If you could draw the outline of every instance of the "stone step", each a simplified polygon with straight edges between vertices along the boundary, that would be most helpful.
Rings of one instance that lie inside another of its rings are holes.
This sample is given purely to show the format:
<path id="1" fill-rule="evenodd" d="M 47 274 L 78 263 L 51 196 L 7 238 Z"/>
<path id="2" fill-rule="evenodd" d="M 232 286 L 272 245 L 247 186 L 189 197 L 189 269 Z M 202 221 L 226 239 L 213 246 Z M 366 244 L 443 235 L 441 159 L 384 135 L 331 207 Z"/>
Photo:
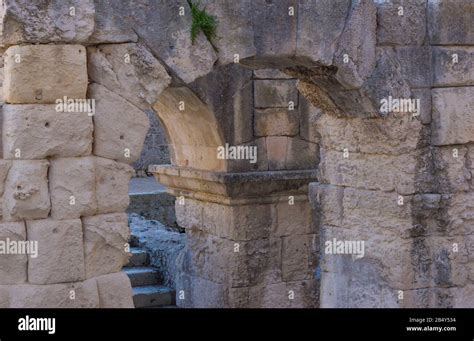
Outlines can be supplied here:
<path id="1" fill-rule="evenodd" d="M 133 288 L 133 298 L 134 304 L 136 308 L 163 307 L 167 307 L 175 305 L 175 291 L 167 287 L 161 286 L 141 286 Z"/>
<path id="2" fill-rule="evenodd" d="M 129 276 L 132 287 L 155 285 L 160 283 L 160 277 L 158 272 L 155 268 L 149 267 L 129 267 L 122 270 Z"/>
<path id="3" fill-rule="evenodd" d="M 141 267 L 149 265 L 149 260 L 148 253 L 142 249 L 136 247 L 132 247 L 130 250 L 131 256 L 127 265 L 127 267 Z"/>

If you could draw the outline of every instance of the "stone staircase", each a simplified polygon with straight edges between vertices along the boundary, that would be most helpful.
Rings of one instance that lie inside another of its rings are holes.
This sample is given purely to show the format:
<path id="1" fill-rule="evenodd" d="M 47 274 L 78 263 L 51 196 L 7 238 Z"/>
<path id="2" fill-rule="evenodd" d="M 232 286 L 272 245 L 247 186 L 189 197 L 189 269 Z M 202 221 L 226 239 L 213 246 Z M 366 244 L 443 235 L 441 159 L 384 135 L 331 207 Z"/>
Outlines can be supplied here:
<path id="1" fill-rule="evenodd" d="M 127 266 L 122 270 L 127 274 L 130 279 L 133 291 L 133 299 L 135 308 L 167 308 L 176 307 L 175 302 L 175 291 L 168 287 L 162 285 L 162 277 L 157 269 L 149 265 L 149 256 L 146 251 L 138 247 L 137 240 L 132 237 L 131 242 L 131 249 L 130 251 L 132 255 Z"/>

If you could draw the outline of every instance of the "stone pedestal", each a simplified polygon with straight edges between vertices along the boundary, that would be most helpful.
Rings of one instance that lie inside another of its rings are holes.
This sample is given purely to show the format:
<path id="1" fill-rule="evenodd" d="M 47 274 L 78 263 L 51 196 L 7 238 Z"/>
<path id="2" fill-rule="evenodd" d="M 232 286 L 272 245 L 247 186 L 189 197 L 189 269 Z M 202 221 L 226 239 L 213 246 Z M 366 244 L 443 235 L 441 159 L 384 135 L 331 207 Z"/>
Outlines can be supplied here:
<path id="1" fill-rule="evenodd" d="M 169 192 L 176 196 L 176 212 L 178 224 L 186 229 L 187 245 L 181 259 L 176 260 L 183 266 L 177 280 L 177 304 L 182 307 L 317 307 L 319 294 L 316 274 L 319 245 L 318 236 L 312 223 L 310 206 L 307 197 L 307 184 L 315 179 L 315 170 L 235 173 L 209 172 L 162 165 L 149 167 L 158 181 L 167 187 Z"/>

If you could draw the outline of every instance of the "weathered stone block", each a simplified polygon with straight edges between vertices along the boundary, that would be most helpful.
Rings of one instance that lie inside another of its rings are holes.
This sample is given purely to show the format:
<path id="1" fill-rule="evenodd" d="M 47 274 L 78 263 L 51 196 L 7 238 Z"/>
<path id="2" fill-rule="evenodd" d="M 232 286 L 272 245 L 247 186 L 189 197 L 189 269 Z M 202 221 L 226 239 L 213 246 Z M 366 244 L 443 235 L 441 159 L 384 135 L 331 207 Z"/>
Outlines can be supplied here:
<path id="1" fill-rule="evenodd" d="M 251 156 L 248 158 L 232 160 L 227 160 L 228 171 L 233 172 L 259 171 L 264 171 L 268 170 L 268 163 L 266 145 L 266 137 L 261 137 L 254 140 L 250 142 L 242 144 L 242 146 L 247 146 L 251 148 L 255 148 L 255 154 L 256 162 Z"/>
<path id="2" fill-rule="evenodd" d="M 255 70 L 253 71 L 254 77 L 254 78 L 259 79 L 288 79 L 295 78 L 291 76 L 284 73 L 277 69 L 269 68 L 265 68 L 267 69 L 261 69 Z"/>
<path id="3" fill-rule="evenodd" d="M 290 205 L 288 201 L 275 204 L 274 210 L 274 214 L 276 217 L 273 228 L 273 235 L 278 236 L 285 236 L 315 233 L 314 226 L 311 222 L 311 208 L 308 202 L 302 201 L 296 201 Z"/>
<path id="4" fill-rule="evenodd" d="M 39 219 L 48 217 L 51 205 L 49 195 L 47 176 L 49 161 L 13 161 L 5 183 L 5 188 L 3 196 L 3 218 L 6 220 Z"/>
<path id="5" fill-rule="evenodd" d="M 92 84 L 89 88 L 89 97 L 96 100 L 96 110 L 94 118 L 94 154 L 100 156 L 126 163 L 131 163 L 138 160 L 140 156 L 145 138 L 149 128 L 149 121 L 147 115 L 136 107 L 132 105 L 124 99 L 110 91 L 103 86 L 98 84 Z"/>
<path id="6" fill-rule="evenodd" d="M 463 146 L 443 146 L 445 147 L 433 148 L 433 157 L 437 183 L 437 189 L 439 193 L 449 193 L 461 191 L 468 191 L 470 187 L 471 174 L 468 168 L 466 168 L 466 158 L 467 148 Z"/>
<path id="7" fill-rule="evenodd" d="M 474 28 L 472 24 L 474 20 L 474 4 L 468 0 L 462 0 L 458 1 L 428 1 L 428 31 L 431 44 L 462 45 L 469 45 L 474 43 Z"/>
<path id="8" fill-rule="evenodd" d="M 12 46 L 5 53 L 5 77 L 3 85 L 3 93 L 5 102 L 12 103 L 32 104 L 39 103 L 56 103 L 56 100 L 61 99 L 66 96 L 70 99 L 84 99 L 86 95 L 88 79 L 86 61 L 86 49 L 79 45 L 26 45 L 24 46 Z M 35 26 L 35 31 L 39 30 Z"/>
<path id="9" fill-rule="evenodd" d="M 0 195 L 2 195 L 4 191 L 5 181 L 7 177 L 9 171 L 11 167 L 12 161 L 0 159 Z"/>
<path id="10" fill-rule="evenodd" d="M 130 180 L 133 174 L 133 169 L 128 165 L 103 158 L 96 157 L 95 159 L 95 171 L 96 181 L 95 185 L 97 205 L 97 209 L 99 214 L 108 213 L 124 212 L 127 208 L 130 201 L 128 193 L 129 185 Z"/>
<path id="11" fill-rule="evenodd" d="M 177 224 L 181 227 L 188 229 L 196 228 L 200 230 L 203 226 L 202 212 L 205 205 L 203 202 L 197 200 L 181 197 L 183 198 L 178 198 L 175 202 L 175 207 L 177 220 Z M 209 232 L 213 233 L 216 231 L 211 230 Z"/>
<path id="12" fill-rule="evenodd" d="M 99 296 L 100 308 L 134 308 L 132 296 L 132 288 L 128 276 L 122 272 L 115 273 L 96 277 Z"/>
<path id="13" fill-rule="evenodd" d="M 149 110 L 156 101 L 161 92 L 167 87 L 171 79 L 165 69 L 155 57 L 141 44 L 127 43 L 129 44 L 112 44 L 100 45 L 96 47 L 91 47 L 87 49 L 88 57 L 88 72 L 91 80 L 101 85 L 127 100 L 142 110 Z"/>
<path id="14" fill-rule="evenodd" d="M 206 279 L 194 276 L 190 276 L 182 273 L 179 273 L 177 277 L 176 292 L 177 292 L 176 303 L 179 308 L 203 308 L 226 307 L 229 305 L 228 300 L 226 286 L 222 284 L 215 283 Z"/>
<path id="15" fill-rule="evenodd" d="M 51 198 L 51 217 L 56 220 L 77 218 L 84 216 L 93 215 L 97 209 L 96 195 L 95 191 L 96 183 L 95 184 L 94 160 L 91 156 L 82 158 L 67 158 L 53 159 L 51 162 L 49 175 Z"/>
<path id="16" fill-rule="evenodd" d="M 256 110 L 254 118 L 254 132 L 255 136 L 275 136 L 273 135 L 282 136 L 293 136 L 298 134 L 299 128 L 299 119 L 297 110 L 290 110 L 282 108 L 275 109 L 270 109 Z"/>
<path id="17" fill-rule="evenodd" d="M 426 18 L 427 16 L 426 1 L 422 0 L 412 0 L 408 1 L 398 0 L 392 1 L 384 1 L 376 2 L 377 8 L 377 44 L 384 44 L 407 45 L 422 45 L 426 38 Z"/>
<path id="18" fill-rule="evenodd" d="M 26 230 L 24 222 L 12 222 L 8 223 L 0 223 L 0 240 L 2 244 L 2 253 L 0 257 L 0 284 L 18 284 L 26 282 L 27 278 L 27 263 L 28 257 L 26 253 L 21 253 L 19 246 L 26 240 Z M 16 251 L 9 248 L 9 243 L 12 242 L 17 246 Z"/>
<path id="19" fill-rule="evenodd" d="M 191 10 L 186 0 L 180 0 L 171 2 L 157 1 L 149 1 L 143 6 L 137 6 L 134 0 L 127 0 L 123 1 L 112 1 L 109 5 L 121 15 L 153 52 L 157 56 L 180 78 L 187 84 L 211 71 L 217 58 L 216 54 L 212 47 L 203 34 L 199 33 L 193 45 L 191 38 L 190 29 L 192 22 Z M 180 15 L 180 7 L 184 8 L 184 15 Z M 134 8 L 133 15 L 130 15 L 130 8 Z"/>
<path id="20" fill-rule="evenodd" d="M 293 138 L 288 138 L 288 148 L 286 158 L 286 169 L 290 170 L 297 169 L 313 169 L 317 168 L 319 161 L 319 145 L 314 143 L 309 142 L 296 137 Z"/>
<path id="21" fill-rule="evenodd" d="M 10 286 L 6 285 L 0 285 L 0 308 L 4 309 L 5 308 L 9 308 L 10 304 L 10 294 L 9 292 Z"/>
<path id="22" fill-rule="evenodd" d="M 123 213 L 105 214 L 89 217 L 82 218 L 84 234 L 84 240 L 85 270 L 86 278 L 90 278 L 97 276 L 120 271 L 123 266 L 127 264 L 129 256 L 126 250 L 126 248 L 130 234 L 127 215 Z"/>
<path id="23" fill-rule="evenodd" d="M 301 137 L 304 139 L 314 143 L 319 143 L 321 138 L 319 130 L 321 129 L 318 123 L 320 120 L 320 116 L 324 113 L 321 109 L 314 106 L 307 100 L 303 96 L 299 96 L 299 108 L 300 125 L 299 129 Z"/>
<path id="24" fill-rule="evenodd" d="M 57 221 L 49 219 L 27 221 L 27 239 L 30 241 L 37 241 L 38 245 L 38 258 L 29 257 L 28 262 L 28 279 L 29 283 L 38 284 L 46 284 L 77 281 L 84 280 L 84 258 L 83 235 L 81 220 L 77 219 L 63 220 Z"/>
<path id="25" fill-rule="evenodd" d="M 111 5 L 115 1 L 111 0 L 94 0 L 95 12 L 95 20 L 92 35 L 88 38 L 88 43 L 96 44 L 105 43 L 114 43 L 135 42 L 139 39 L 137 35 L 120 14 L 115 11 Z"/>
<path id="26" fill-rule="evenodd" d="M 316 270 L 317 262 L 317 252 L 319 249 L 319 240 L 317 239 L 315 234 L 309 234 L 305 235 L 287 236 L 282 238 L 282 253 L 281 257 L 282 263 L 282 277 L 283 281 L 292 281 L 297 280 L 310 279 L 313 277 Z"/>
<path id="27" fill-rule="evenodd" d="M 289 142 L 289 138 L 285 136 L 271 136 L 266 138 L 266 144 L 267 154 L 268 160 L 269 170 L 285 169 L 286 165 L 286 158 L 288 147 Z"/>
<path id="28" fill-rule="evenodd" d="M 338 41 L 337 49 L 334 58 L 334 65 L 338 68 L 335 77 L 339 82 L 347 88 L 353 88 L 360 87 L 363 83 L 371 74 L 375 66 L 376 27 L 377 26 L 376 15 L 376 7 L 372 1 L 353 1 L 344 29 Z M 346 1 L 337 1 L 343 3 Z M 330 8 L 334 8 L 333 4 Z"/>
<path id="29" fill-rule="evenodd" d="M 474 115 L 472 115 L 474 108 L 474 87 L 460 87 L 458 88 L 448 88 L 432 89 L 432 107 L 433 105 L 432 118 L 433 122 L 432 127 L 432 143 L 436 145 L 462 144 L 474 141 Z"/>
<path id="30" fill-rule="evenodd" d="M 55 105 L 4 105 L 3 110 L 3 154 L 6 159 L 41 159 L 49 157 L 67 157 L 89 155 L 92 150 L 92 140 L 93 128 L 92 119 L 87 112 L 60 112 L 56 111 Z"/>
<path id="31" fill-rule="evenodd" d="M 297 0 L 287 0 L 275 2 L 271 2 L 260 0 L 252 1 L 250 6 L 251 10 L 253 28 L 254 32 L 254 43 L 257 50 L 257 55 L 262 56 L 285 55 L 290 56 L 294 55 L 296 48 L 297 21 L 296 19 L 298 6 L 297 5 Z M 294 15 L 290 17 L 289 12 L 290 5 L 294 10 Z"/>
<path id="32" fill-rule="evenodd" d="M 29 284 L 10 286 L 10 308 L 99 308 L 99 298 L 96 280 L 92 279 L 80 282 L 60 284 L 38 285 L 33 285 Z"/>
<path id="33" fill-rule="evenodd" d="M 45 2 L 34 2 L 26 0 L 7 0 L 3 2 L 3 14 L 1 23 L 3 27 L 3 43 L 7 45 L 26 43 L 44 44 L 53 42 L 58 43 L 74 43 L 87 41 L 94 28 L 94 19 L 95 9 L 93 0 L 56 0 Z"/>
<path id="34" fill-rule="evenodd" d="M 412 98 L 416 100 L 420 100 L 419 119 L 422 124 L 427 125 L 431 123 L 432 106 L 431 97 L 431 89 L 412 89 Z"/>
<path id="35" fill-rule="evenodd" d="M 406 80 L 410 87 L 415 88 L 428 88 L 431 86 L 430 67 L 430 47 L 426 46 L 401 46 L 395 48 L 396 54 L 401 67 L 401 76 Z"/>
<path id="36" fill-rule="evenodd" d="M 288 108 L 291 100 L 296 108 L 298 102 L 298 95 L 296 87 L 296 82 L 293 80 L 254 80 L 254 95 L 255 107 L 260 108 L 276 108 L 274 107 Z"/>
<path id="37" fill-rule="evenodd" d="M 347 16 L 350 10 L 351 0 L 334 1 L 325 0 L 321 1 L 298 1 L 298 14 L 297 43 L 296 52 L 297 56 L 305 57 L 319 62 L 325 65 L 331 65 L 335 51 L 337 47 L 337 41 L 345 26 Z M 273 30 L 273 25 L 267 25 L 269 30 Z M 274 35 L 279 39 L 285 35 Z M 273 46 L 279 46 L 279 41 Z"/>
<path id="38" fill-rule="evenodd" d="M 470 85 L 474 85 L 474 47 L 440 47 L 432 47 L 432 54 L 433 86 L 449 86 Z"/>

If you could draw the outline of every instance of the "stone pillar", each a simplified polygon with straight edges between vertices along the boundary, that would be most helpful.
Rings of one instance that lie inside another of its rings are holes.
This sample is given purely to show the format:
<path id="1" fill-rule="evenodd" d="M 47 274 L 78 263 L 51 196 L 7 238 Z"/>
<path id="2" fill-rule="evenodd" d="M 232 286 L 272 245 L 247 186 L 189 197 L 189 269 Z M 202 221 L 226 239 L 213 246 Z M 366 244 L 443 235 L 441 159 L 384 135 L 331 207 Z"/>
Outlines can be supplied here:
<path id="1" fill-rule="evenodd" d="M 315 178 L 315 170 L 295 171 L 276 171 L 241 173 L 228 173 L 192 170 L 171 166 L 153 166 L 149 169 L 154 173 L 158 181 L 167 186 L 168 190 L 177 197 L 176 212 L 178 223 L 186 228 L 187 246 L 179 261 L 183 269 L 177 281 L 177 304 L 182 307 L 317 307 L 319 294 L 316 275 L 319 244 L 317 234 L 312 223 L 311 212 L 307 197 L 307 184 Z"/>

